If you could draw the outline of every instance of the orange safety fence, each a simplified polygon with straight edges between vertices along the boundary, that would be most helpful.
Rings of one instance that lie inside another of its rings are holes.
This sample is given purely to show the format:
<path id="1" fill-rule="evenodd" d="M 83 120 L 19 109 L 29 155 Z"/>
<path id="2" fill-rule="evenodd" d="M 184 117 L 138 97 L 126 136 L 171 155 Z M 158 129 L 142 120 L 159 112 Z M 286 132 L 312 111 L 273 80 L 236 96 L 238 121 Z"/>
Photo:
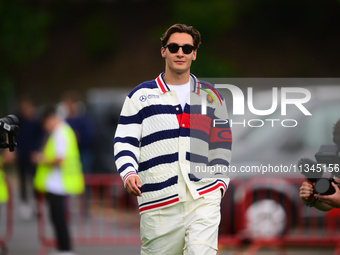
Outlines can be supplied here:
<path id="1" fill-rule="evenodd" d="M 306 206 L 299 197 L 299 188 L 304 179 L 259 179 L 248 179 L 250 180 L 233 179 L 230 184 L 221 204 L 221 220 L 219 238 L 219 248 L 222 250 L 226 248 L 236 251 L 246 248 L 249 255 L 256 254 L 262 248 L 271 248 L 279 254 L 286 254 L 286 246 L 330 246 L 334 247 L 336 255 L 340 255 L 340 231 L 339 227 L 340 221 L 339 208 L 327 213 Z M 101 246 L 124 245 L 140 245 L 139 226 L 139 216 L 136 198 L 127 194 L 118 175 L 85 175 L 86 191 L 80 196 L 68 198 L 67 207 L 67 217 L 74 246 Z M 48 215 L 44 197 L 40 196 L 38 200 L 38 228 L 40 244 L 39 255 L 45 255 L 47 250 L 55 246 L 55 242 Z"/>
<path id="2" fill-rule="evenodd" d="M 7 189 L 8 187 L 8 200 L 6 203 L 0 204 L 0 246 L 1 252 L 0 254 L 3 255 L 8 254 L 7 243 L 10 239 L 12 235 L 13 227 L 13 201 L 12 188 L 8 178 L 7 177 L 5 178 Z"/>

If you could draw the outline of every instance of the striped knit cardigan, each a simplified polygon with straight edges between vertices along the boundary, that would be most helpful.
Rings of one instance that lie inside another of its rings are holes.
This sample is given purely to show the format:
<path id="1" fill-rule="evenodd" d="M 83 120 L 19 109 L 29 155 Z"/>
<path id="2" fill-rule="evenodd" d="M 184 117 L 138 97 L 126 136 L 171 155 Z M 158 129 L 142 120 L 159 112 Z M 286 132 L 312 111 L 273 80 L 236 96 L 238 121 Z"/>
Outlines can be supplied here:
<path id="1" fill-rule="evenodd" d="M 186 186 L 195 200 L 217 189 L 222 189 L 224 195 L 229 183 L 229 178 L 225 177 L 198 178 L 195 172 L 199 167 L 218 165 L 228 166 L 231 158 L 231 131 L 228 123 L 214 127 L 214 119 L 228 119 L 225 101 L 212 85 L 199 81 L 194 75 L 190 74 L 190 82 L 192 90 L 183 112 L 175 91 L 171 91 L 163 79 L 164 72 L 154 80 L 142 83 L 129 93 L 125 100 L 120 117 L 114 140 L 114 148 L 115 160 L 118 171 L 125 185 L 129 177 L 138 175 L 141 181 L 141 187 L 142 197 L 138 197 L 139 209 L 140 213 L 162 207 L 169 206 L 186 200 Z M 202 101 L 205 106 L 205 114 L 202 114 Z"/>

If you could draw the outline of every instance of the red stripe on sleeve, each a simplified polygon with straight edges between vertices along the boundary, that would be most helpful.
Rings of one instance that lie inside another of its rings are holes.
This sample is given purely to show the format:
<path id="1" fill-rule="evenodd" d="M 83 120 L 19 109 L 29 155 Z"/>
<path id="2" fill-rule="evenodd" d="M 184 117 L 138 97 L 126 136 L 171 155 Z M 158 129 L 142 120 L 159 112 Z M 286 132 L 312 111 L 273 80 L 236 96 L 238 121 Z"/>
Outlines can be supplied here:
<path id="1" fill-rule="evenodd" d="M 124 180 L 124 184 L 126 180 L 129 176 L 134 175 L 138 176 L 138 174 L 134 173 L 129 173 L 129 174 L 125 176 Z"/>
<path id="2" fill-rule="evenodd" d="M 225 190 L 226 190 L 226 186 L 224 184 L 220 183 L 218 183 L 218 184 L 206 190 L 199 192 L 199 195 L 202 195 L 208 193 L 217 189 L 221 187 Z"/>

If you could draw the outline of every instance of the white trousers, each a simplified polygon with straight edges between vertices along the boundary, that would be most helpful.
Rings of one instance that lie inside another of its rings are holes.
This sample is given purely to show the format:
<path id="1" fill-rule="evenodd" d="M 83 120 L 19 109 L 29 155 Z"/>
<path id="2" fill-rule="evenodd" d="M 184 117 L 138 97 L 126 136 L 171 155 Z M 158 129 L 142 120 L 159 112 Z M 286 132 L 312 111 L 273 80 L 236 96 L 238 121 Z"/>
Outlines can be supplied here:
<path id="1" fill-rule="evenodd" d="M 218 229 L 220 221 L 220 213 L 221 191 L 219 189 L 194 201 L 189 191 L 187 194 L 187 201 L 165 208 L 143 213 L 141 217 L 140 229 L 142 242 L 141 255 L 216 255 L 218 247 Z"/>

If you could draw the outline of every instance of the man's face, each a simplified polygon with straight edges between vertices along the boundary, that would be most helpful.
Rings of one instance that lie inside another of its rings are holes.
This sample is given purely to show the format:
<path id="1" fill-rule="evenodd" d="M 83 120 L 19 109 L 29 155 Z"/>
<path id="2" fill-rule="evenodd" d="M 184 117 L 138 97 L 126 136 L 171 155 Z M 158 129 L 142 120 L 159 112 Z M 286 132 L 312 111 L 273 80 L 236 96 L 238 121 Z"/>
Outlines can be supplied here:
<path id="1" fill-rule="evenodd" d="M 191 70 L 190 69 L 190 68 L 192 61 L 196 59 L 197 51 L 198 50 L 194 50 L 189 54 L 187 54 L 183 53 L 183 49 L 181 48 L 176 52 L 178 53 L 171 53 L 168 48 L 166 48 L 162 47 L 161 52 L 163 58 L 165 58 L 166 64 L 166 70 L 172 71 L 179 74 L 184 73 Z M 186 33 L 173 33 L 169 38 L 167 45 L 174 43 L 180 46 L 182 46 L 188 44 L 193 46 L 193 40 L 192 36 Z"/>
<path id="2" fill-rule="evenodd" d="M 58 119 L 57 118 L 55 115 L 50 115 L 52 116 L 48 116 L 43 122 L 43 129 L 49 133 L 52 133 L 56 125 Z"/>

